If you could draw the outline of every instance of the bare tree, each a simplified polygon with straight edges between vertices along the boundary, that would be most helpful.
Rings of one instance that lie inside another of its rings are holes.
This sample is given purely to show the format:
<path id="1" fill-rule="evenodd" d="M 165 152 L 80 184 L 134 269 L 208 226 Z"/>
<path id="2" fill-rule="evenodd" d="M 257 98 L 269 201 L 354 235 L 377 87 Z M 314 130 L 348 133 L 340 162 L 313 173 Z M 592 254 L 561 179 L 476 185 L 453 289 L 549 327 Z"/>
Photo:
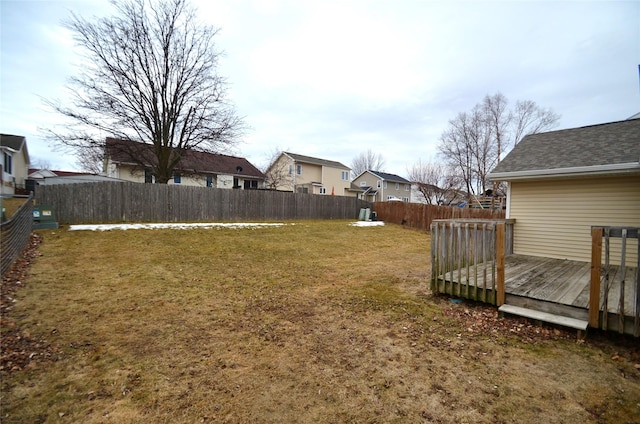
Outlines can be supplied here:
<path id="1" fill-rule="evenodd" d="M 95 174 L 99 174 L 104 171 L 103 167 L 104 163 L 104 150 L 93 148 L 76 148 L 76 164 L 79 166 L 81 170 L 89 172 Z"/>
<path id="2" fill-rule="evenodd" d="M 407 170 L 408 174 L 408 178 L 417 188 L 425 203 L 430 204 L 448 204 L 455 199 L 459 191 L 461 182 L 454 169 L 442 163 L 430 162 L 423 162 L 420 158 L 412 167 Z"/>
<path id="3" fill-rule="evenodd" d="M 524 100 L 526 101 L 518 101 L 513 112 L 514 129 L 513 130 L 513 143 L 516 144 L 526 135 L 547 131 L 553 129 L 557 124 L 561 116 L 548 108 L 539 107 L 534 101 Z"/>
<path id="4" fill-rule="evenodd" d="M 50 129 L 48 133 L 55 141 L 84 155 L 87 149 L 104 150 L 106 136 L 152 145 L 153 161 L 133 155 L 130 160 L 142 167 L 150 167 L 158 183 L 167 183 L 183 155 L 190 150 L 212 152 L 218 152 L 234 144 L 243 129 L 242 121 L 225 99 L 226 89 L 225 80 L 217 74 L 218 62 L 221 54 L 213 41 L 218 30 L 213 27 L 199 23 L 196 10 L 189 5 L 187 0 L 113 0 L 117 14 L 111 17 L 88 21 L 74 14 L 66 25 L 74 34 L 75 41 L 84 50 L 86 60 L 78 76 L 71 78 L 68 87 L 72 104 L 66 105 L 58 101 L 45 101 L 56 111 L 69 118 L 73 124 L 61 130 Z"/>
<path id="5" fill-rule="evenodd" d="M 39 158 L 38 159 L 31 163 L 30 164 L 30 168 L 32 168 L 42 170 L 52 170 L 52 165 L 50 161 L 45 159 Z"/>
<path id="6" fill-rule="evenodd" d="M 351 165 L 351 172 L 355 178 L 363 172 L 368 170 L 377 171 L 384 171 L 385 162 L 382 155 L 375 153 L 370 149 L 365 152 L 361 153 L 352 160 Z"/>
<path id="7" fill-rule="evenodd" d="M 557 123 L 560 116 L 549 109 L 540 108 L 534 101 L 518 101 L 512 110 L 508 109 L 508 102 L 505 96 L 499 93 L 492 96 L 487 96 L 469 112 L 462 112 L 449 122 L 449 126 L 440 137 L 439 151 L 449 165 L 455 167 L 464 183 L 469 195 L 480 194 L 486 191 L 488 186 L 487 175 L 499 162 L 502 156 L 525 135 L 552 129 Z"/>
<path id="8" fill-rule="evenodd" d="M 264 166 L 262 170 L 266 177 L 265 184 L 268 189 L 275 190 L 279 187 L 293 187 L 293 176 L 289 171 L 288 163 L 285 161 L 278 161 L 283 151 L 282 149 L 276 148 L 269 153 L 268 165 Z"/>

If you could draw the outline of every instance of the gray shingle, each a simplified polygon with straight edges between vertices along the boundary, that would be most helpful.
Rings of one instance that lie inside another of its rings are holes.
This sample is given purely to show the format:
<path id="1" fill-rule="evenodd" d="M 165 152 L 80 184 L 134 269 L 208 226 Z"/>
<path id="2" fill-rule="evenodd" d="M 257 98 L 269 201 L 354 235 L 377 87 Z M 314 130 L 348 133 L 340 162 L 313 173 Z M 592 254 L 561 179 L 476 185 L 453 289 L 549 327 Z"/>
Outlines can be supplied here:
<path id="1" fill-rule="evenodd" d="M 368 172 L 369 172 L 375 175 L 384 180 L 392 182 L 397 182 L 410 184 L 410 181 L 406 180 L 406 179 L 395 174 L 386 173 L 382 172 L 369 170 Z"/>
<path id="2" fill-rule="evenodd" d="M 535 134 L 525 136 L 492 172 L 492 174 L 540 170 L 546 170 L 632 163 L 640 163 L 640 119 L 629 120 Z"/>
<path id="3" fill-rule="evenodd" d="M 317 165 L 330 167 L 347 170 L 350 170 L 350 168 L 337 161 L 333 161 L 312 157 L 293 153 L 289 152 L 283 152 L 287 155 L 292 158 L 297 162 L 307 163 Z"/>

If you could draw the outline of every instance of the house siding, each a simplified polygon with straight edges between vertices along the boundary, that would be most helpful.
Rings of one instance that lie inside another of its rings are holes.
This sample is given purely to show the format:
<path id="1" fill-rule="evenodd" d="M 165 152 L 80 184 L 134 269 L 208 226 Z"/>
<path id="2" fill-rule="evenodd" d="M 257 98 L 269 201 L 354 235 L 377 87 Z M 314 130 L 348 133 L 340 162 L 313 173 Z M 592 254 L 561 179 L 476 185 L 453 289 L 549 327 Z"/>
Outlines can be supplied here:
<path id="1" fill-rule="evenodd" d="M 321 187 L 314 184 L 321 183 L 326 190 L 326 194 L 330 195 L 333 189 L 335 195 L 345 196 L 350 194 L 346 191 L 350 186 L 350 181 L 342 181 L 342 171 L 350 172 L 347 168 L 341 169 L 299 161 L 295 162 L 295 166 L 301 166 L 301 175 L 289 174 L 289 167 L 294 165 L 294 162 L 291 158 L 285 155 L 281 155 L 271 167 L 284 174 L 276 188 L 279 190 L 291 190 L 295 182 L 296 189 L 300 191 L 303 187 L 307 188 L 309 194 L 321 194 Z"/>
<path id="2" fill-rule="evenodd" d="M 346 171 L 348 176 L 349 171 L 334 168 L 324 167 L 323 172 L 323 183 L 327 194 L 330 195 L 333 189 L 335 195 L 345 196 L 350 194 L 346 191 L 350 188 L 350 181 L 342 180 L 342 172 Z"/>
<path id="3" fill-rule="evenodd" d="M 636 176 L 528 181 L 511 181 L 510 186 L 510 198 L 509 217 L 515 219 L 514 236 L 514 253 L 520 254 L 590 262 L 591 258 L 591 227 L 600 225 L 605 226 L 631 226 L 640 227 L 640 176 Z M 627 245 L 627 261 L 637 260 L 637 240 L 629 239 Z M 619 240 L 612 240 L 612 259 L 619 257 L 620 247 Z"/>

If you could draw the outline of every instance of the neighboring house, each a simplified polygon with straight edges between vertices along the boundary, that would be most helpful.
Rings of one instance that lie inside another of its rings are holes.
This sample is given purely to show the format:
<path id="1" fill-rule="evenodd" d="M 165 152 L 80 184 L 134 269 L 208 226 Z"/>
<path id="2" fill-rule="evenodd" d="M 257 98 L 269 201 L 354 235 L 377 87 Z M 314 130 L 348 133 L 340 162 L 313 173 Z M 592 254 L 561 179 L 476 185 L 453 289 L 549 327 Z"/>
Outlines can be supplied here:
<path id="1" fill-rule="evenodd" d="M 358 175 L 353 181 L 354 188 L 351 190 L 357 192 L 362 199 L 373 202 L 394 201 L 398 201 L 411 202 L 412 197 L 411 188 L 411 182 L 397 175 L 377 171 L 367 170 Z"/>
<path id="2" fill-rule="evenodd" d="M 591 258 L 591 226 L 625 226 L 640 227 L 640 118 L 622 121 L 529 135 L 523 138 L 494 170 L 489 175 L 490 180 L 508 182 L 506 217 L 515 220 L 513 253 L 518 254 L 589 262 Z M 628 246 L 628 253 L 633 255 L 638 246 Z"/>
<path id="3" fill-rule="evenodd" d="M 38 185 L 71 184 L 93 182 L 102 182 L 106 181 L 123 182 L 123 180 L 85 172 L 66 171 L 43 169 L 29 169 L 29 173 L 26 182 L 26 187 L 28 190 L 32 190 Z"/>
<path id="4" fill-rule="evenodd" d="M 27 176 L 30 159 L 28 154 L 26 138 L 22 136 L 4 134 L 0 134 L 0 149 L 2 156 L 0 159 L 0 194 L 15 194 L 17 190 L 24 189 Z"/>
<path id="5" fill-rule="evenodd" d="M 217 188 L 258 189 L 264 188 L 265 175 L 245 158 L 189 150 L 185 153 L 174 172 L 174 177 L 168 183 Z M 104 173 L 109 177 L 135 182 L 146 183 L 155 183 L 155 178 L 152 173 L 151 165 L 155 160 L 152 153 L 152 145 L 110 138 L 106 139 Z"/>
<path id="6" fill-rule="evenodd" d="M 339 162 L 306 156 L 289 152 L 282 152 L 270 166 L 266 172 L 269 182 L 269 188 L 279 190 L 313 194 L 346 196 L 350 194 L 350 168 Z"/>

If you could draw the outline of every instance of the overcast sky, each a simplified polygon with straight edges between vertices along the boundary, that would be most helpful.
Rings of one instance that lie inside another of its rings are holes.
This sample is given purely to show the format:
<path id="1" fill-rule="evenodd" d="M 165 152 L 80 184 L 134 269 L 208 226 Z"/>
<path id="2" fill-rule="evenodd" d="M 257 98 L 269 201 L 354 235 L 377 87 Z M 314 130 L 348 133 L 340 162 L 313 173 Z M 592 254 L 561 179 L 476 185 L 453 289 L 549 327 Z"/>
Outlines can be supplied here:
<path id="1" fill-rule="evenodd" d="M 230 98 L 250 129 L 232 154 L 243 156 L 261 167 L 276 148 L 337 161 L 349 166 L 355 156 L 369 149 L 384 156 L 387 172 L 404 176 L 416 160 L 437 160 L 437 144 L 450 119 L 470 109 L 486 95 L 501 92 L 511 101 L 531 100 L 562 115 L 558 129 L 622 120 L 640 111 L 640 1 L 576 1 L 564 2 L 482 1 L 338 0 L 194 0 L 203 21 L 221 28 L 216 40 L 224 53 L 219 72 L 228 79 Z M 38 131 L 61 119 L 45 108 L 41 98 L 63 98 L 66 79 L 77 72 L 78 55 L 69 32 L 60 24 L 72 11 L 85 17 L 110 15 L 112 9 L 107 0 L 0 0 L 1 31 L 0 38 L 0 132 L 26 136 L 32 164 L 47 162 L 53 169 L 78 170 L 74 156 L 54 150 Z"/>

